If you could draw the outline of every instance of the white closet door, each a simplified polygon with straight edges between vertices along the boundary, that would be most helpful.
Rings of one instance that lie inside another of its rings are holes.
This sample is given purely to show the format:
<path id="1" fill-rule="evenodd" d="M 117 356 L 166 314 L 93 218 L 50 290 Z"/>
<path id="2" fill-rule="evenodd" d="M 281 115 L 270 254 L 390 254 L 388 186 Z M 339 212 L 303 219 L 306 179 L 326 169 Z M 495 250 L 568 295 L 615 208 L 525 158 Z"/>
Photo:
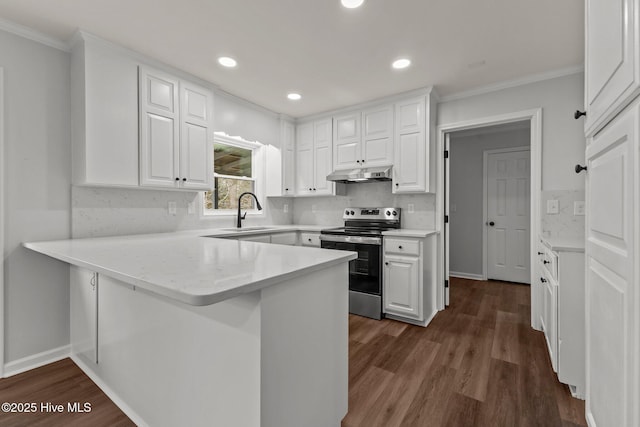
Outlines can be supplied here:
<path id="1" fill-rule="evenodd" d="M 639 425 L 640 377 L 638 354 L 640 336 L 638 313 L 639 298 L 638 227 L 638 187 L 640 180 L 638 172 L 640 111 L 637 101 L 634 106 L 619 115 L 591 140 L 586 152 L 588 168 L 586 186 L 587 207 L 586 228 L 586 413 L 590 427 L 606 427 L 611 426 L 634 427 Z"/>

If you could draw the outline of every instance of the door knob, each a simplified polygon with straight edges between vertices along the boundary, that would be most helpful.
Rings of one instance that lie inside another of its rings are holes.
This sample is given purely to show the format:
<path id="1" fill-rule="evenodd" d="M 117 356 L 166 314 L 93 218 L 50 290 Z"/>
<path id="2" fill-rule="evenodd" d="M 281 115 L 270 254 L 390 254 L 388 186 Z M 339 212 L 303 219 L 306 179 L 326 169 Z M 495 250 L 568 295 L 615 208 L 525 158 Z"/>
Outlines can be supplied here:
<path id="1" fill-rule="evenodd" d="M 493 221 L 489 221 L 491 222 L 488 222 L 485 224 L 493 227 L 495 224 L 495 222 Z"/>
<path id="2" fill-rule="evenodd" d="M 587 113 L 582 111 L 576 110 L 574 114 L 574 118 L 577 120 L 578 119 L 582 116 L 586 116 Z"/>
<path id="3" fill-rule="evenodd" d="M 575 172 L 578 173 L 579 173 L 584 170 L 585 171 L 587 170 L 587 166 L 582 166 L 578 164 L 575 167 Z"/>

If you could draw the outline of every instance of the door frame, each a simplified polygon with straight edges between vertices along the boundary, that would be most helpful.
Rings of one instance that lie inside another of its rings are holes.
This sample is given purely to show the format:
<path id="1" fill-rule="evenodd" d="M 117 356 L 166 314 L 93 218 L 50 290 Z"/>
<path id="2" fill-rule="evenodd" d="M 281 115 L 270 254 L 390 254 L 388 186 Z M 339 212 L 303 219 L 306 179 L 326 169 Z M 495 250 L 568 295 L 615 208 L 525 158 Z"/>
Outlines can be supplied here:
<path id="1" fill-rule="evenodd" d="M 5 288 L 4 284 L 5 236 L 4 234 L 5 226 L 4 218 L 5 214 L 4 195 L 5 187 L 5 167 L 4 167 L 6 156 L 5 157 L 4 137 L 5 133 L 4 120 L 4 100 L 5 96 L 4 81 L 4 69 L 0 66 L 0 253 L 2 253 L 2 259 L 0 263 L 0 378 L 4 378 L 5 331 Z"/>
<path id="2" fill-rule="evenodd" d="M 483 273 L 482 271 L 483 280 L 488 280 L 488 254 L 489 250 L 488 243 L 488 229 L 486 225 L 488 220 L 488 155 L 495 154 L 526 151 L 531 152 L 530 146 L 521 146 L 519 147 L 503 148 L 484 150 L 483 155 L 483 222 L 485 225 L 483 228 Z M 529 221 L 530 230 L 532 225 L 531 215 Z M 533 280 L 533 275 L 530 273 L 530 279 Z M 530 264 L 530 272 L 534 265 Z M 529 178 L 531 181 L 531 169 Z"/>
<path id="3" fill-rule="evenodd" d="M 542 155 L 542 108 L 532 109 L 492 116 L 484 117 L 448 124 L 438 125 L 437 130 L 437 176 L 441 179 L 437 179 L 436 206 L 436 230 L 439 234 L 438 264 L 437 308 L 442 311 L 445 307 L 445 298 L 448 298 L 448 288 L 445 289 L 445 280 L 449 280 L 448 273 L 444 270 L 449 258 L 448 248 L 445 254 L 445 230 L 444 217 L 449 215 L 449 205 L 445 203 L 444 150 L 446 137 L 450 132 L 530 120 L 531 178 L 531 239 L 530 244 L 531 266 L 536 265 L 534 256 L 540 224 L 540 202 Z M 535 318 L 538 318 L 539 303 L 533 290 L 534 277 L 534 270 L 532 267 L 531 272 L 532 287 L 531 298 L 531 324 L 534 329 L 541 328 Z"/>

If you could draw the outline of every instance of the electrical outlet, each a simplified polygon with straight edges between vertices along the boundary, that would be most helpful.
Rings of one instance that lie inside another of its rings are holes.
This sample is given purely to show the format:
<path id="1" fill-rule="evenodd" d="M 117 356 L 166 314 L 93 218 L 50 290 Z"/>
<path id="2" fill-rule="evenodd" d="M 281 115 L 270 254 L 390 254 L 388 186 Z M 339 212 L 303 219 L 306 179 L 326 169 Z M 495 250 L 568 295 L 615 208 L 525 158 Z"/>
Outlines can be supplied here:
<path id="1" fill-rule="evenodd" d="M 195 214 L 195 202 L 189 202 L 187 207 L 188 211 L 188 214 Z"/>
<path id="2" fill-rule="evenodd" d="M 408 205 L 408 213 L 414 213 L 415 211 L 414 206 L 415 205 L 411 203 L 409 204 Z"/>
<path id="3" fill-rule="evenodd" d="M 574 201 L 574 216 L 584 216 L 585 214 L 585 202 L 583 201 Z"/>
<path id="4" fill-rule="evenodd" d="M 289 208 L 288 204 L 284 204 L 283 208 L 283 212 L 286 213 L 288 213 L 289 209 Z"/>
<path id="5" fill-rule="evenodd" d="M 177 203 L 174 201 L 169 201 L 168 204 L 168 211 L 169 215 L 176 215 L 177 213 Z"/>
<path id="6" fill-rule="evenodd" d="M 558 200 L 548 200 L 547 203 L 547 214 L 558 214 L 559 212 L 559 204 Z"/>

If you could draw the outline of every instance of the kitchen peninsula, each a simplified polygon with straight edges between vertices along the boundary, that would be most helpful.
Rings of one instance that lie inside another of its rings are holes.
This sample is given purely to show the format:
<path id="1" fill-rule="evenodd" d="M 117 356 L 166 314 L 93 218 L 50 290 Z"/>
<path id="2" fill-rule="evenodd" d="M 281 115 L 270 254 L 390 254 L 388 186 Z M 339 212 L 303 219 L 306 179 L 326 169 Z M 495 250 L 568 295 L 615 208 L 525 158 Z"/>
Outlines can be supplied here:
<path id="1" fill-rule="evenodd" d="M 210 232 L 174 233 L 27 243 L 25 247 L 71 264 L 71 354 L 74 361 L 139 425 L 168 426 L 175 425 L 268 426 L 338 426 L 347 411 L 348 317 L 348 262 L 356 257 L 352 252 L 299 247 L 206 237 Z"/>

